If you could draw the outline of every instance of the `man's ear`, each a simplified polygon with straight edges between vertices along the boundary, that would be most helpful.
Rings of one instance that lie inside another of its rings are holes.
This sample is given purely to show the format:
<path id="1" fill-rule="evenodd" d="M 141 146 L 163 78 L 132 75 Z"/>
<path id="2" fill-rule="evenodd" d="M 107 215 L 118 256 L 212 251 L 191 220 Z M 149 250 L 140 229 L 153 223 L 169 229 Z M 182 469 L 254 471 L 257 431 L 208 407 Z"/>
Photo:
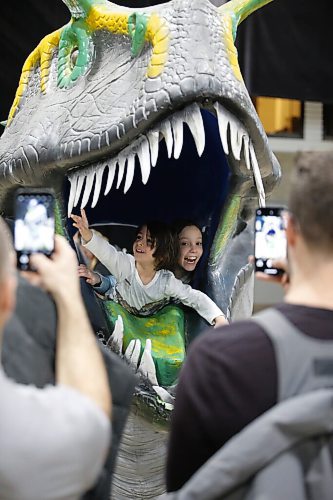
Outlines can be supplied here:
<path id="1" fill-rule="evenodd" d="M 15 308 L 16 302 L 16 278 L 14 275 L 10 275 L 5 278 L 1 284 L 0 301 L 0 321 L 3 325 L 7 321 L 13 312 Z"/>
<path id="2" fill-rule="evenodd" d="M 294 246 L 299 234 L 298 226 L 296 221 L 294 217 L 290 214 L 287 213 L 285 216 L 286 234 L 288 247 L 292 247 Z"/>

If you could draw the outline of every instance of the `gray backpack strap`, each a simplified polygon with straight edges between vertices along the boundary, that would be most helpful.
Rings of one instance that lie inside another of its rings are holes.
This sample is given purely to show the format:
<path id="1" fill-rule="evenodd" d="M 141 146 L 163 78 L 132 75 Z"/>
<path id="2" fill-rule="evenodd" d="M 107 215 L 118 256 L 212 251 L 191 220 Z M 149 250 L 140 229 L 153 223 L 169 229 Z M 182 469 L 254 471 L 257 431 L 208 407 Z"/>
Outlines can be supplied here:
<path id="1" fill-rule="evenodd" d="M 277 310 L 272 308 L 264 311 L 254 316 L 253 319 L 263 328 L 273 344 L 276 358 L 278 377 L 278 401 L 316 389 L 333 386 L 333 341 L 322 340 L 310 337 L 306 335 L 297 328 L 281 313 Z"/>
<path id="2" fill-rule="evenodd" d="M 252 319 L 258 323 L 263 328 L 270 339 L 274 348 L 276 359 L 278 378 L 278 401 L 282 401 L 288 397 L 289 387 L 289 381 L 293 379 L 292 369 L 299 366 L 299 362 L 296 358 L 300 350 L 298 344 L 298 336 L 292 335 L 296 329 L 280 312 L 273 308 L 269 308 L 255 315 Z M 295 364 L 291 359 L 295 356 Z"/>

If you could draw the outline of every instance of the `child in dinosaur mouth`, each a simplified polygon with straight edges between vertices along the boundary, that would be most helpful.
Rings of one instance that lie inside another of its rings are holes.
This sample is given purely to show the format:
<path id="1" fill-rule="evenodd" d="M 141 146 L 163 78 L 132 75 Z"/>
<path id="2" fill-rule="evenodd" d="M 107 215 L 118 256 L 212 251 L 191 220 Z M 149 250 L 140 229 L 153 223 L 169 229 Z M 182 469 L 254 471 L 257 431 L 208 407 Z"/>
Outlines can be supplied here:
<path id="1" fill-rule="evenodd" d="M 146 316 L 152 314 L 160 309 L 171 301 L 176 299 L 185 305 L 194 309 L 209 323 L 215 326 L 220 326 L 227 323 L 225 316 L 215 303 L 205 294 L 178 280 L 170 270 L 174 268 L 175 254 L 174 238 L 170 230 L 164 224 L 155 222 L 144 224 L 138 230 L 133 246 L 133 256 L 118 250 L 89 228 L 89 224 L 84 210 L 81 210 L 81 216 L 71 214 L 75 227 L 79 230 L 84 244 L 112 274 L 117 279 L 113 300 L 119 303 L 130 312 L 140 316 Z"/>

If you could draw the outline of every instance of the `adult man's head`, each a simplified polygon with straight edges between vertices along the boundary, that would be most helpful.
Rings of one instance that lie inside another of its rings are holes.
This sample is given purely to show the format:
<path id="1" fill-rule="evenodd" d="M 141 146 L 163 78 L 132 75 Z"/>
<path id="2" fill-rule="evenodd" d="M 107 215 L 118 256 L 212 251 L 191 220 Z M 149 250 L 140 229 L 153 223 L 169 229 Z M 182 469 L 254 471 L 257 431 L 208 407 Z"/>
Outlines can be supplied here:
<path id="1" fill-rule="evenodd" d="M 16 278 L 15 272 L 13 247 L 12 247 L 10 234 L 8 228 L 0 216 L 0 291 L 0 332 L 12 313 L 15 306 Z"/>
<path id="2" fill-rule="evenodd" d="M 307 247 L 312 251 L 323 253 L 329 255 L 333 256 L 333 205 L 332 201 L 333 185 L 333 152 L 324 152 L 318 153 L 311 152 L 300 154 L 297 159 L 292 182 L 289 204 L 289 208 L 291 216 L 290 224 L 292 228 L 300 233 Z M 293 244 L 293 240 L 289 243 Z"/>

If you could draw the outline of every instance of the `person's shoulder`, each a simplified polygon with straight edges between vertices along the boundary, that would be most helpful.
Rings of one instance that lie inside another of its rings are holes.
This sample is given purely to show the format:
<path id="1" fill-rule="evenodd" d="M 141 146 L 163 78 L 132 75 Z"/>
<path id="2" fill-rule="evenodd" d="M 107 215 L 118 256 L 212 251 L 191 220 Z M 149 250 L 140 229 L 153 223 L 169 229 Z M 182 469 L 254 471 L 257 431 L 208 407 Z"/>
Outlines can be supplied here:
<path id="1" fill-rule="evenodd" d="M 181 280 L 179 280 L 177 279 L 172 271 L 165 269 L 161 269 L 157 271 L 159 278 L 160 279 L 168 283 L 176 283 Z"/>
<path id="2" fill-rule="evenodd" d="M 234 322 L 216 329 L 208 329 L 205 331 L 194 340 L 190 346 L 189 352 L 194 351 L 209 355 L 209 352 L 219 351 L 225 353 L 229 353 L 237 356 L 239 352 L 244 352 L 248 349 L 259 348 L 265 348 L 269 340 L 263 329 L 256 322 L 249 318 L 249 319 Z"/>

